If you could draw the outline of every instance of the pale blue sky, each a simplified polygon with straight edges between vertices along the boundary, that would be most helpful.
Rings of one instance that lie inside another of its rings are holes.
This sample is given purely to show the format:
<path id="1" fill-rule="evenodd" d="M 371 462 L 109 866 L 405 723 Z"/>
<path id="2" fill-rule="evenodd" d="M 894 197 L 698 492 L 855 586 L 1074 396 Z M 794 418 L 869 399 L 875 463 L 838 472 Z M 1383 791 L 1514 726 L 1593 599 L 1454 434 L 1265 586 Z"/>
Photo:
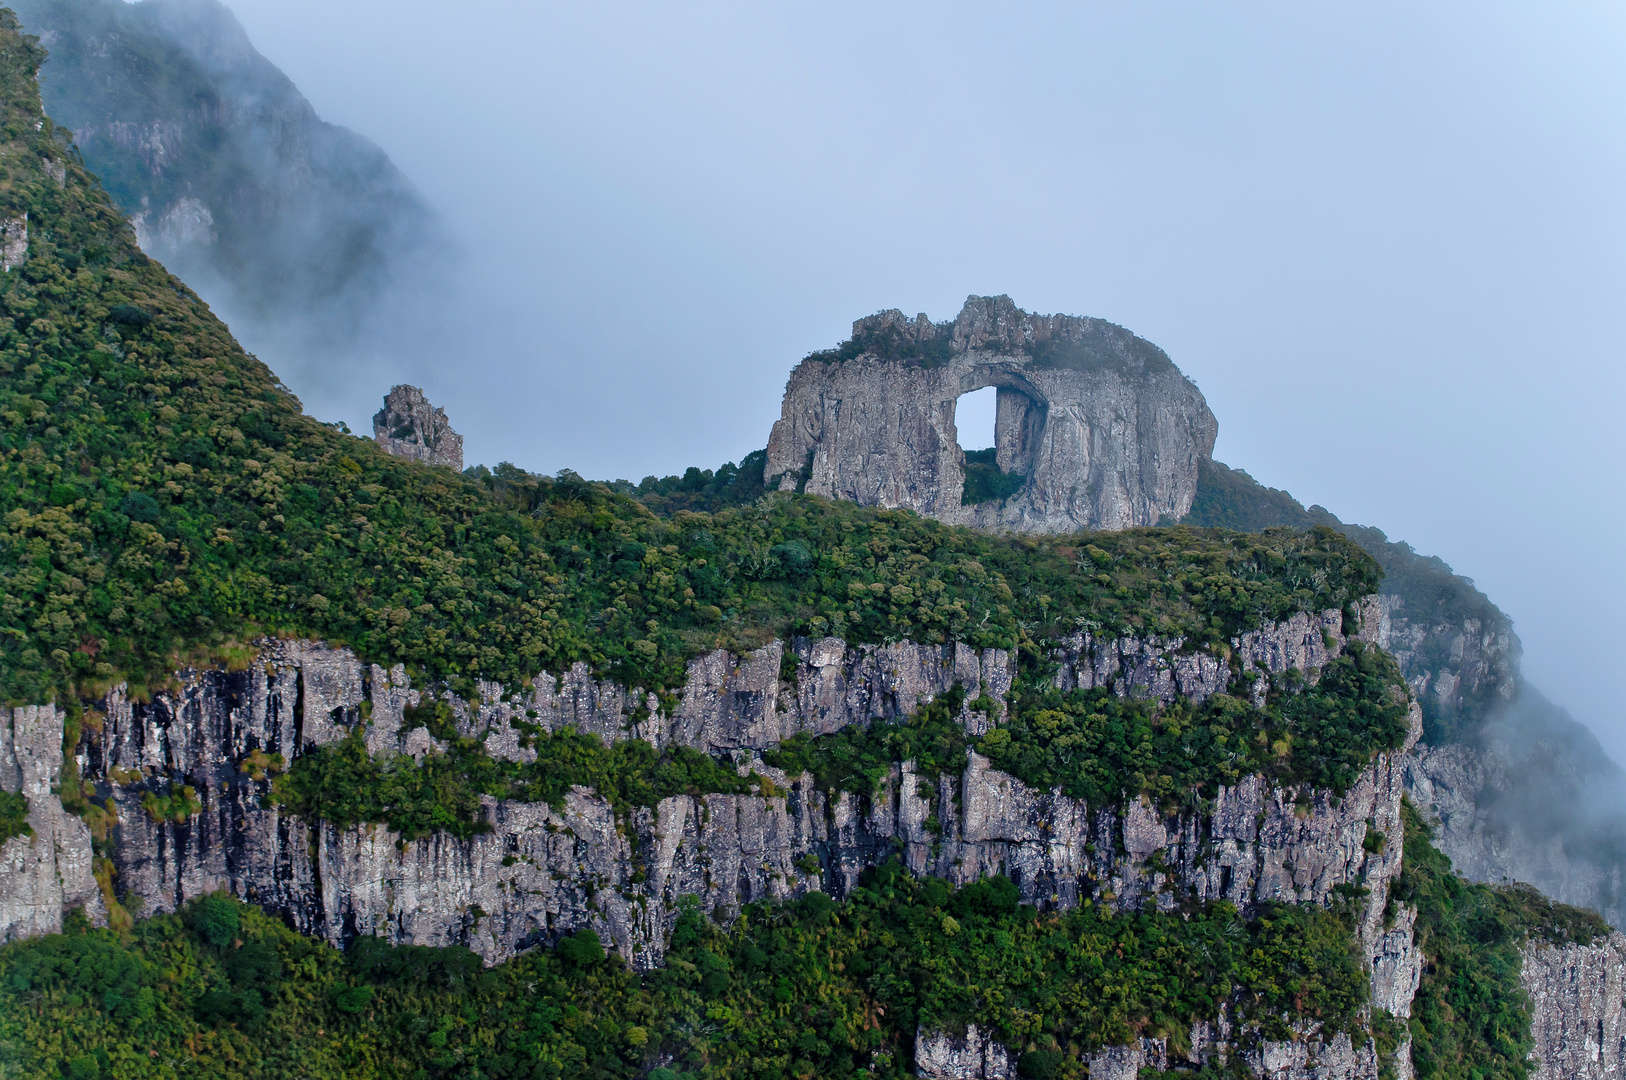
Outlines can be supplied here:
<path id="1" fill-rule="evenodd" d="M 851 320 L 886 306 L 950 318 L 968 293 L 1008 293 L 1026 309 L 1104 316 L 1160 344 L 1202 389 L 1221 422 L 1218 458 L 1449 560 L 1517 618 L 1533 681 L 1588 722 L 1625 758 L 1626 576 L 1621 564 L 1626 151 L 1626 15 L 1610 3 L 1349 3 L 556 5 L 512 0 L 235 0 L 250 35 L 328 117 L 378 141 L 448 219 L 470 255 L 464 301 L 447 304 L 450 337 L 399 357 L 399 377 L 420 382 L 465 433 L 470 460 L 633 478 L 732 459 L 764 444 L 788 370 L 806 352 L 844 338 Z M 386 387 L 340 371 L 302 371 L 290 360 L 278 366 L 317 414 L 363 425 Z"/>

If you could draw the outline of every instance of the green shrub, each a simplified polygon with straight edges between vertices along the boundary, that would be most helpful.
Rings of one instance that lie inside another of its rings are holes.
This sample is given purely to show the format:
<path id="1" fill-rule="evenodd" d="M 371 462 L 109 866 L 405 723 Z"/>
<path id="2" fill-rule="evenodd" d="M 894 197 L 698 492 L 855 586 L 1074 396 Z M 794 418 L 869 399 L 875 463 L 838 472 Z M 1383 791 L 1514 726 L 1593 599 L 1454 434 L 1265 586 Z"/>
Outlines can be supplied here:
<path id="1" fill-rule="evenodd" d="M 1006 473 L 999 469 L 996 462 L 996 450 L 990 449 L 965 452 L 965 476 L 961 502 L 963 506 L 992 501 L 1001 501 L 1020 491 L 1027 479 L 1022 474 Z"/>
<path id="2" fill-rule="evenodd" d="M 33 836 L 33 829 L 26 820 L 29 809 L 29 802 L 26 796 L 19 792 L 0 791 L 0 845 L 17 836 Z"/>
<path id="3" fill-rule="evenodd" d="M 1030 1062 L 1073 1075 L 1084 1052 L 1207 1017 L 1227 1002 L 1242 1040 L 1274 1036 L 1292 1023 L 1318 1019 L 1330 1030 L 1358 1029 L 1366 984 L 1347 925 L 1320 908 L 1269 908 L 1247 921 L 1224 903 L 1182 913 L 1040 912 L 1014 903 L 1014 886 L 1000 877 L 957 891 L 939 879 L 918 880 L 892 862 L 869 873 L 845 902 L 814 893 L 792 903 L 750 905 L 725 928 L 683 902 L 665 966 L 643 975 L 632 972 L 586 929 L 488 970 L 466 947 L 391 946 L 373 937 L 356 937 L 343 953 L 301 936 L 262 912 L 224 896 L 204 898 L 181 912 L 138 921 L 126 934 L 87 927 L 0 947 L 0 1059 L 18 1080 L 56 1080 L 91 1061 L 101 1076 L 309 1077 L 313 1080 L 456 1076 L 519 1080 L 540 1076 L 770 1080 L 798 1073 L 838 1078 L 905 1076 L 918 1027 L 954 1030 L 973 1018 Z M 229 910 L 236 915 L 231 938 L 216 932 Z"/>

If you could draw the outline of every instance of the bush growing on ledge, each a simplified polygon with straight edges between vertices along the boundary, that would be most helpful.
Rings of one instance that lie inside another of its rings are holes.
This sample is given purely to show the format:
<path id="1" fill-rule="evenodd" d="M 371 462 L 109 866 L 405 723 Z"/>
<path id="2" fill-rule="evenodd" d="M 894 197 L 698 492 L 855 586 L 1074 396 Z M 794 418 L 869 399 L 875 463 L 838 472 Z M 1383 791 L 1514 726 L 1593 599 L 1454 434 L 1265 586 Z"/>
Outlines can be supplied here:
<path id="1" fill-rule="evenodd" d="M 33 836 L 33 830 L 26 820 L 29 808 L 28 798 L 21 793 L 0 791 L 0 845 L 17 836 Z"/>
<path id="2" fill-rule="evenodd" d="M 689 903 L 677 920 L 666 967 L 639 977 L 587 929 L 488 970 L 467 948 L 395 947 L 361 936 L 343 953 L 300 936 L 272 917 L 221 894 L 197 900 L 180 913 L 142 920 L 124 935 L 71 920 L 69 932 L 0 947 L 0 1055 L 9 1076 L 37 1080 L 71 1077 L 308 1077 L 312 1080 L 478 1076 L 501 1080 L 559 1077 L 784 1080 L 788 1077 L 903 1077 L 911 1071 L 915 1029 L 952 1029 L 973 1019 L 1020 1053 L 1053 1056 L 1060 1075 L 1078 1075 L 1081 1053 L 1144 1034 L 1178 1033 L 1228 1001 L 1242 1042 L 1282 1036 L 1295 1021 L 1318 1020 L 1332 1031 L 1355 1027 L 1367 988 L 1349 928 L 1320 908 L 1271 907 L 1245 922 L 1225 903 L 1183 914 L 1114 914 L 1094 908 L 1044 914 L 1018 905 L 1015 886 L 998 877 L 956 891 L 939 879 L 913 880 L 894 863 L 871 872 L 845 903 L 814 893 L 795 903 L 751 905 L 727 929 L 711 923 Z"/>
<path id="3" fill-rule="evenodd" d="M 1328 789 L 1340 796 L 1378 752 L 1401 747 L 1408 732 L 1406 689 L 1389 655 L 1352 641 L 1343 655 L 1326 666 L 1315 686 L 1272 694 L 1263 710 L 1237 697 L 1216 693 L 1198 707 L 1183 698 L 1168 704 L 1117 696 L 1109 689 L 1062 692 L 1050 685 L 1045 667 L 1028 658 L 1010 700 L 1008 720 L 979 739 L 968 739 L 958 717 L 966 692 L 958 685 L 902 720 L 849 728 L 814 738 L 799 734 L 763 755 L 765 762 L 790 774 L 810 773 L 821 790 L 869 795 L 897 763 L 912 760 L 923 777 L 963 771 L 968 748 L 987 756 L 992 765 L 1039 791 L 1055 790 L 1096 805 L 1121 803 L 1126 797 L 1145 794 L 1167 809 L 1198 802 L 1218 787 L 1258 773 L 1275 782 Z M 984 710 L 992 717 L 998 703 L 983 699 Z"/>
<path id="4" fill-rule="evenodd" d="M 961 502 L 963 506 L 992 501 L 1001 501 L 1020 491 L 1027 478 L 1021 474 L 1005 473 L 998 468 L 995 448 L 965 452 L 965 477 Z"/>
<path id="5" fill-rule="evenodd" d="M 1325 666 L 1315 686 L 1273 693 L 1263 711 L 1238 698 L 1218 693 L 1199 706 L 1120 698 L 1106 689 L 1063 693 L 1047 685 L 1043 666 L 1027 655 L 1006 722 L 978 739 L 968 737 L 959 718 L 967 693 L 958 683 L 905 718 L 853 726 L 819 737 L 798 735 L 762 753 L 764 762 L 793 776 L 809 773 L 819 790 L 870 796 L 900 762 L 911 761 L 922 779 L 963 772 L 971 748 L 1037 791 L 1059 790 L 1099 806 L 1144 793 L 1166 809 L 1197 804 L 1216 788 L 1257 773 L 1279 783 L 1325 788 L 1340 796 L 1378 752 L 1402 745 L 1408 730 L 1405 688 L 1388 654 L 1351 641 L 1344 655 Z M 369 758 L 359 727 L 343 741 L 312 749 L 274 781 L 273 799 L 294 815 L 343 827 L 384 822 L 409 841 L 439 829 L 464 837 L 486 829 L 479 812 L 482 796 L 547 802 L 558 808 L 572 785 L 592 787 L 622 815 L 675 794 L 771 794 L 769 783 L 681 745 L 658 752 L 644 740 L 620 740 L 611 745 L 568 728 L 553 734 L 519 721 L 525 741 L 538 755 L 531 764 L 494 759 L 481 739 L 458 735 L 443 701 L 407 709 L 407 725 L 424 724 L 447 748 L 418 762 L 404 756 Z M 1000 704 L 984 695 L 971 704 L 992 718 Z"/>
<path id="6" fill-rule="evenodd" d="M 1065 794 L 1097 804 L 1117 802 L 1129 795 L 1145 794 L 1167 806 L 1188 802 L 1249 775 L 1260 774 L 1275 782 L 1329 789 L 1340 796 L 1379 751 L 1401 747 L 1409 730 L 1404 685 L 1391 657 L 1356 641 L 1324 668 L 1316 685 L 1296 691 L 1273 692 L 1264 710 L 1236 697 L 1216 693 L 1198 707 L 1183 699 L 1167 704 L 1117 696 L 1106 689 L 1064 692 L 1027 679 L 1014 693 L 1010 721 L 983 737 L 978 748 L 997 767 L 1040 791 L 1059 787 Z"/>
<path id="7" fill-rule="evenodd" d="M 490 829 L 480 812 L 482 796 L 548 803 L 558 810 L 574 784 L 594 788 L 623 817 L 635 807 L 651 806 L 673 795 L 715 793 L 742 794 L 763 792 L 763 780 L 754 774 L 741 778 L 734 769 L 690 748 L 677 745 L 659 753 L 645 740 L 621 740 L 607 747 L 597 735 L 582 734 L 569 727 L 557 733 L 538 732 L 528 737 L 537 759 L 527 764 L 490 757 L 481 740 L 443 730 L 435 733 L 447 743 L 446 751 L 426 755 L 421 764 L 408 756 L 370 757 L 359 727 L 343 740 L 307 751 L 273 782 L 273 801 L 291 813 L 311 821 L 322 820 L 342 828 L 369 823 L 383 823 L 409 841 L 443 830 L 463 839 Z"/>

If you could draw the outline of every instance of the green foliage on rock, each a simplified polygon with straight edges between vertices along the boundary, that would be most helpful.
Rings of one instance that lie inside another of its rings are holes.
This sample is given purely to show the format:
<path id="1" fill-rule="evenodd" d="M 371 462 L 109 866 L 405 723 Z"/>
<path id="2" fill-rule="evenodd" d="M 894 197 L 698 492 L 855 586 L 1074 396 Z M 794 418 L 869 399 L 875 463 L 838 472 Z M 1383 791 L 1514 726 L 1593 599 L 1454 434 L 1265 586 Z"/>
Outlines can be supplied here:
<path id="1" fill-rule="evenodd" d="M 822 736 L 797 735 L 764 752 L 764 762 L 793 776 L 809 773 L 818 789 L 828 792 L 844 791 L 867 797 L 876 791 L 888 777 L 894 764 L 912 761 L 917 775 L 934 779 L 941 774 L 959 774 L 967 765 L 967 749 L 976 743 L 968 738 L 958 716 L 965 699 L 965 689 L 957 684 L 908 716 L 892 722 L 876 721 L 867 726 L 853 726 Z M 996 706 L 991 700 L 979 699 L 990 713 Z"/>
<path id="2" fill-rule="evenodd" d="M 1409 801 L 1401 807 L 1405 826 L 1404 868 L 1391 900 L 1417 906 L 1416 939 L 1426 961 L 1420 986 L 1412 1007 L 1413 1058 L 1419 1080 L 1476 1076 L 1488 1080 L 1523 1080 L 1530 1075 L 1530 1003 L 1520 981 L 1521 947 L 1532 938 L 1559 944 L 1588 944 L 1609 933 L 1609 925 L 1594 913 L 1553 902 L 1528 886 L 1496 887 L 1468 882 L 1453 873 L 1449 859 L 1431 845 L 1429 827 Z"/>
<path id="3" fill-rule="evenodd" d="M 1512 637 L 1512 621 L 1466 578 L 1456 574 L 1441 558 L 1418 554 L 1407 543 L 1392 541 L 1379 529 L 1345 523 L 1321 506 L 1304 507 L 1287 492 L 1264 487 L 1245 472 L 1205 458 L 1199 462 L 1198 484 L 1192 508 L 1182 522 L 1189 525 L 1251 531 L 1275 528 L 1333 528 L 1361 546 L 1381 564 L 1384 574 L 1383 591 L 1402 600 L 1400 613 L 1426 634 L 1411 645 L 1413 673 L 1453 668 L 1461 662 L 1460 638 L 1470 620 L 1478 625 L 1472 633 Z M 1434 694 L 1421 694 L 1425 739 L 1434 745 L 1470 740 L 1503 699 L 1498 695 L 1508 688 L 1493 679 L 1465 687 L 1460 698 L 1447 706 Z M 1511 642 L 1516 659 L 1517 641 Z"/>
<path id="4" fill-rule="evenodd" d="M 871 794 L 900 762 L 913 761 L 918 775 L 957 774 L 965 768 L 967 749 L 988 756 L 992 765 L 1039 791 L 1054 790 L 1098 806 L 1120 804 L 1125 798 L 1146 794 L 1166 809 L 1198 804 L 1218 787 L 1257 773 L 1277 783 L 1327 789 L 1340 796 L 1378 752 L 1401 747 L 1408 732 L 1407 697 L 1391 658 L 1356 641 L 1323 669 L 1316 684 L 1272 692 L 1263 710 L 1238 697 L 1217 693 L 1198 706 L 1182 698 L 1170 703 L 1116 696 L 1110 689 L 1059 691 L 1049 684 L 1044 666 L 1029 656 L 1008 703 L 1008 719 L 980 738 L 967 738 L 959 716 L 966 692 L 959 685 L 902 720 L 849 728 L 817 737 L 798 735 L 763 754 L 766 763 L 794 775 L 809 772 L 820 790 Z M 999 704 L 985 696 L 972 704 L 993 717 Z"/>
<path id="5" fill-rule="evenodd" d="M 425 755 L 420 762 L 407 755 L 370 757 L 359 728 L 345 739 L 309 750 L 274 782 L 273 801 L 308 821 L 323 820 L 342 828 L 367 823 L 384 823 L 410 841 L 440 830 L 464 838 L 490 829 L 482 813 L 482 796 L 548 804 L 560 809 L 573 784 L 595 789 L 621 815 L 675 795 L 713 793 L 741 794 L 762 792 L 762 781 L 754 775 L 740 777 L 733 768 L 688 747 L 674 746 L 658 752 L 644 739 L 620 740 L 608 746 L 597 736 L 566 729 L 556 733 L 536 731 L 524 740 L 536 759 L 524 763 L 491 756 L 480 738 L 459 736 L 455 730 L 436 731 L 446 749 Z"/>
<path id="6" fill-rule="evenodd" d="M 21 793 L 0 791 L 0 845 L 17 836 L 33 836 L 33 829 L 26 820 L 29 808 L 29 802 L 26 796 Z"/>
<path id="7" fill-rule="evenodd" d="M 974 1019 L 1019 1052 L 1051 1059 L 1063 1075 L 1077 1075 L 1080 1054 L 1148 1032 L 1175 1032 L 1229 1004 L 1243 1040 L 1281 1037 L 1292 1023 L 1316 1019 L 1332 1031 L 1356 1026 L 1367 988 L 1348 926 L 1320 908 L 1271 907 L 1249 922 L 1222 903 L 1189 914 L 1116 914 L 1089 907 L 1055 915 L 1017 906 L 1015 886 L 999 877 L 956 891 L 938 879 L 916 880 L 889 863 L 842 904 L 816 893 L 794 903 L 749 906 L 729 928 L 718 927 L 690 906 L 679 916 L 665 967 L 642 976 L 630 971 L 587 929 L 489 970 L 466 948 L 393 947 L 363 936 L 341 954 L 222 894 L 201 899 L 180 913 L 140 921 L 126 934 L 85 928 L 0 948 L 0 1068 L 16 1078 L 328 1077 L 446 1077 L 751 1078 L 901 1076 L 911 1068 L 916 1027 L 953 1030 Z"/>
<path id="8" fill-rule="evenodd" d="M 1166 805 L 1199 800 L 1218 787 L 1258 773 L 1278 783 L 1329 789 L 1341 795 L 1377 752 L 1402 746 L 1408 731 L 1406 695 L 1393 660 L 1356 640 L 1322 670 L 1315 685 L 1273 690 L 1263 710 L 1234 695 L 1215 694 L 1197 706 L 1183 699 L 1167 704 L 1118 696 L 1106 689 L 1063 692 L 1029 679 L 1012 695 L 1011 720 L 983 738 L 977 748 L 998 767 L 1040 790 L 1060 789 L 1063 793 L 1098 805 L 1116 803 L 1129 795 L 1144 794 Z"/>
<path id="9" fill-rule="evenodd" d="M 992 501 L 1001 501 L 1020 491 L 1027 478 L 1021 474 L 1005 473 L 998 468 L 995 448 L 965 452 L 965 476 L 961 502 L 963 506 Z"/>

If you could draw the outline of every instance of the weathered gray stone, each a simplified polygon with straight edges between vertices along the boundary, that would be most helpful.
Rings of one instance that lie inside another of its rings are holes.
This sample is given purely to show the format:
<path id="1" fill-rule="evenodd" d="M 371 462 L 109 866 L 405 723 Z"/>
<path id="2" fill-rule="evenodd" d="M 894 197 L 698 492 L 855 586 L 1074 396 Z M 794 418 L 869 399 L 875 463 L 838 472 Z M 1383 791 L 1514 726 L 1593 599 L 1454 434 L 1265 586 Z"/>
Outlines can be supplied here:
<path id="1" fill-rule="evenodd" d="M 925 1080 L 1013 1080 L 1017 1074 L 1014 1057 L 987 1032 L 982 1030 L 975 1024 L 969 1024 L 963 1037 L 947 1033 L 919 1031 L 916 1037 L 915 1074 Z"/>
<path id="2" fill-rule="evenodd" d="M 84 906 L 88 918 L 98 924 L 106 922 L 106 910 L 95 878 L 90 833 L 85 823 L 65 811 L 54 789 L 61 783 L 64 715 L 52 705 L 6 708 L 0 711 L 0 790 L 24 794 L 29 800 L 28 822 L 34 835 L 15 836 L 0 847 L 0 942 L 60 931 L 65 911 Z"/>
<path id="3" fill-rule="evenodd" d="M 426 729 L 406 723 L 404 710 L 422 698 L 399 669 L 365 668 L 350 652 L 311 642 L 272 641 L 245 671 L 199 671 L 184 678 L 182 690 L 140 705 L 110 694 L 102 732 L 80 743 L 81 770 L 112 792 L 120 823 L 114 857 L 121 893 L 156 913 L 219 888 L 281 912 L 299 929 L 337 943 L 361 932 L 427 945 L 465 944 L 492 963 L 588 924 L 639 968 L 658 964 L 680 897 L 695 896 L 706 910 L 737 911 L 745 902 L 796 897 L 815 887 L 844 896 L 866 868 L 900 850 L 909 869 L 964 883 L 1001 870 L 1013 877 L 1024 900 L 1051 909 L 1090 898 L 1125 909 L 1227 897 L 1245 911 L 1264 899 L 1328 903 L 1339 884 L 1370 890 L 1361 939 L 1381 994 L 1398 998 L 1405 988 L 1403 930 L 1380 924 L 1399 850 L 1365 851 L 1367 823 L 1399 836 L 1396 754 L 1381 755 L 1344 796 L 1276 789 L 1256 777 L 1214 792 L 1208 808 L 1165 813 L 1142 801 L 1096 808 L 1054 792 L 1033 791 L 974 754 L 963 774 L 927 780 L 904 762 L 869 797 L 825 796 L 808 777 L 789 777 L 762 764 L 759 752 L 798 732 L 818 733 L 899 719 L 958 683 L 1002 702 L 1014 674 L 1008 654 L 956 645 L 850 646 L 837 639 L 797 640 L 794 681 L 781 678 L 784 645 L 776 643 L 741 658 L 722 651 L 697 658 L 670 714 L 646 693 L 595 680 L 582 667 L 514 691 L 485 684 L 474 703 L 446 696 L 461 732 L 484 737 L 492 754 L 526 760 L 517 722 L 674 743 L 745 760 L 774 785 L 774 795 L 676 797 L 617 821 L 603 798 L 579 788 L 559 808 L 486 799 L 481 810 L 491 830 L 466 840 L 438 834 L 409 842 L 381 827 L 341 830 L 290 819 L 266 799 L 271 781 L 248 760 L 258 752 L 289 761 L 360 726 L 371 753 L 421 755 L 436 748 Z M 1208 654 L 1182 654 L 1179 640 L 1078 641 L 1064 648 L 1064 679 L 1162 698 L 1223 690 L 1227 672 Z M 1249 643 L 1273 675 L 1342 650 L 1341 628 L 1327 615 L 1263 628 Z M 151 820 L 140 798 L 192 785 L 201 810 L 183 822 Z M 959 720 L 977 733 L 992 719 L 966 703 Z M 631 708 L 640 699 L 655 707 L 645 718 Z"/>
<path id="4" fill-rule="evenodd" d="M 385 397 L 383 407 L 373 418 L 374 438 L 378 445 L 392 455 L 461 471 L 463 467 L 463 438 L 452 429 L 443 409 L 432 405 L 418 387 L 397 384 Z"/>
<path id="5" fill-rule="evenodd" d="M 944 354 L 934 359 L 885 359 L 871 352 L 844 362 L 815 356 L 803 361 L 791 374 L 780 418 L 770 437 L 765 475 L 770 484 L 794 488 L 804 475 L 806 492 L 877 506 L 905 508 L 948 522 L 1033 532 L 1120 529 L 1184 517 L 1194 497 L 1199 459 L 1211 454 L 1218 427 L 1201 394 L 1156 347 L 1101 319 L 1026 314 L 1005 297 L 971 297 L 951 327 L 889 310 L 854 323 L 854 341 L 889 339 L 915 351 L 938 342 Z M 962 506 L 965 458 L 957 442 L 954 405 L 960 396 L 987 386 L 998 387 L 996 450 L 1000 469 L 1027 476 L 1021 490 L 1003 501 Z"/>
<path id="6" fill-rule="evenodd" d="M 1471 880 L 1499 883 L 1518 881 L 1531 883 L 1556 900 L 1600 912 L 1614 926 L 1626 925 L 1626 885 L 1621 864 L 1609 856 L 1607 843 L 1598 844 L 1605 857 L 1593 856 L 1583 843 L 1616 833 L 1620 820 L 1606 817 L 1587 828 L 1592 799 L 1583 778 L 1556 776 L 1528 748 L 1491 737 L 1476 745 L 1419 746 L 1406 767 L 1406 788 L 1411 800 L 1434 829 L 1433 844 L 1451 859 L 1455 870 Z M 1532 776 L 1544 781 L 1545 794 L 1528 790 Z M 1532 802 L 1546 812 L 1525 813 Z"/>
<path id="7" fill-rule="evenodd" d="M 13 268 L 21 265 L 27 260 L 28 252 L 27 213 L 14 217 L 0 218 L 0 272 L 8 272 Z"/>
<path id="8" fill-rule="evenodd" d="M 1533 1080 L 1615 1080 L 1626 1075 L 1626 1018 L 1622 1015 L 1626 996 L 1626 937 L 1617 932 L 1594 944 L 1557 947 L 1544 943 L 1530 943 L 1522 951 L 1521 981 L 1531 1000 L 1531 1033 L 1536 1044 L 1532 1056 L 1538 1066 L 1532 1071 Z"/>

